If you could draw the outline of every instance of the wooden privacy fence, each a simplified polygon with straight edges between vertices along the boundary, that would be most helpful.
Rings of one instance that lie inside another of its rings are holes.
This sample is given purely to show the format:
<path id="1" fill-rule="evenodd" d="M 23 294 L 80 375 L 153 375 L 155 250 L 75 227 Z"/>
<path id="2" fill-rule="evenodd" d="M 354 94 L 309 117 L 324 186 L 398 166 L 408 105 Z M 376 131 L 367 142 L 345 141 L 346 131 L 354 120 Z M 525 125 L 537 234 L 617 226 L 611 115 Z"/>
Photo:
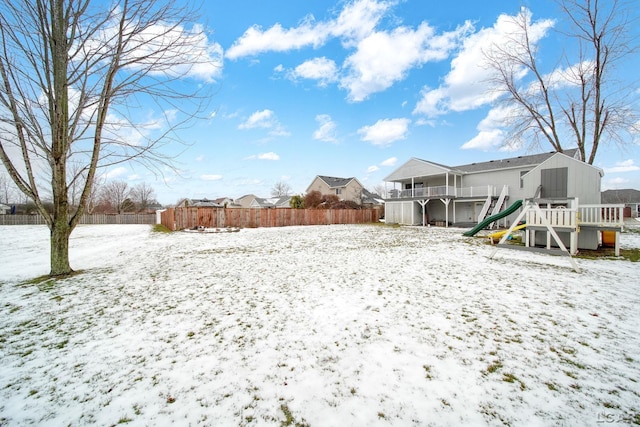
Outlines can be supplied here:
<path id="1" fill-rule="evenodd" d="M 375 222 L 379 221 L 379 209 L 303 209 L 281 208 L 274 209 L 254 208 L 229 208 L 195 207 L 193 208 L 174 208 L 166 209 L 161 215 L 161 223 L 169 229 L 176 230 L 188 229 L 200 226 L 210 228 L 236 227 L 241 228 L 270 227 L 276 227 L 304 225 L 355 224 Z"/>
<path id="2" fill-rule="evenodd" d="M 154 224 L 156 221 L 156 214 L 84 214 L 79 224 Z M 34 215 L 0 215 L 0 225 L 45 225 L 46 223 L 44 219 L 40 214 Z"/>

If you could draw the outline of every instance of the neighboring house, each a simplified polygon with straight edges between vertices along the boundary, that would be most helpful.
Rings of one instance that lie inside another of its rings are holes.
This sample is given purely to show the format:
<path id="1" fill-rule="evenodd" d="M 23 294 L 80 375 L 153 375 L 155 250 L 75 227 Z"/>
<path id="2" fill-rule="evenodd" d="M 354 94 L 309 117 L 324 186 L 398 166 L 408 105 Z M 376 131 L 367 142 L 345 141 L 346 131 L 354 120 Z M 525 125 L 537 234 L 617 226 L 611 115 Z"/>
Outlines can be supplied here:
<path id="1" fill-rule="evenodd" d="M 11 209 L 10 206 L 4 204 L 0 204 L 0 215 L 4 215 L 8 213 Z"/>
<path id="2" fill-rule="evenodd" d="M 354 177 L 348 178 L 343 178 L 324 176 L 316 176 L 305 192 L 308 194 L 313 191 L 318 191 L 324 195 L 335 195 L 342 201 L 351 201 L 358 204 L 362 204 L 364 186 Z"/>
<path id="3" fill-rule="evenodd" d="M 201 199 L 191 199 L 185 198 L 178 203 L 175 207 L 223 207 L 219 204 L 213 200 L 205 199 L 207 198 Z"/>
<path id="4" fill-rule="evenodd" d="M 624 213 L 633 218 L 640 218 L 640 191 L 633 189 L 617 189 L 615 190 L 606 190 L 602 192 L 602 203 L 624 204 L 627 212 Z"/>
<path id="5" fill-rule="evenodd" d="M 252 202 L 258 197 L 252 194 L 247 194 L 235 200 L 235 207 L 247 208 L 251 207 Z"/>
<path id="6" fill-rule="evenodd" d="M 291 196 L 280 196 L 282 197 L 267 198 L 263 198 L 255 197 L 251 203 L 249 207 L 254 208 L 289 208 L 290 206 L 289 201 L 290 203 Z"/>
<path id="7" fill-rule="evenodd" d="M 222 197 L 214 200 L 214 203 L 218 204 L 219 206 L 226 207 L 232 207 L 235 203 L 233 199 L 226 197 Z"/>

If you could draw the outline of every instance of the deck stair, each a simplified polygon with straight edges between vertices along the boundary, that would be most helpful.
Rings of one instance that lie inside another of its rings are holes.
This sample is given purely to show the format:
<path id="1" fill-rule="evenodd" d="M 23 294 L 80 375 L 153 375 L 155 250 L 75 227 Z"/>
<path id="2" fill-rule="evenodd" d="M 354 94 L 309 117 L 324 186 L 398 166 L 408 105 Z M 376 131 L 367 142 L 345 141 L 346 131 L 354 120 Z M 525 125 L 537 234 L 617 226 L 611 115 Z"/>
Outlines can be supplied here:
<path id="1" fill-rule="evenodd" d="M 495 215 L 501 211 L 504 205 L 506 198 L 508 195 L 508 186 L 504 184 L 502 191 L 497 199 L 491 195 L 488 196 L 482 209 L 477 222 L 479 223 L 483 221 L 487 218 L 491 216 Z M 497 222 L 495 222 L 490 225 L 490 229 L 498 226 Z"/>

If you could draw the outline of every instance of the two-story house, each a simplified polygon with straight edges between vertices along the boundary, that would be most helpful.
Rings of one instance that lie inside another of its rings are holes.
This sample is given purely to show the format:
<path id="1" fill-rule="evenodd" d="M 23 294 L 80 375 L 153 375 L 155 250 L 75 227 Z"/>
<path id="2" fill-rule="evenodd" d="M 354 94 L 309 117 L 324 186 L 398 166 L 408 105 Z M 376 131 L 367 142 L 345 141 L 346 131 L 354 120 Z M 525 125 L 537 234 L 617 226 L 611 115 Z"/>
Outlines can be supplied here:
<path id="1" fill-rule="evenodd" d="M 471 226 L 491 221 L 496 215 L 505 227 L 511 225 L 521 212 L 522 201 L 532 201 L 547 209 L 570 209 L 578 220 L 572 230 L 565 230 L 558 233 L 564 241 L 575 235 L 577 239 L 576 248 L 594 249 L 598 247 L 600 231 L 604 229 L 620 229 L 617 206 L 601 205 L 601 180 L 604 174 L 602 170 L 580 160 L 578 151 L 574 149 L 561 153 L 553 152 L 467 164 L 452 167 L 416 158 L 410 159 L 385 178 L 388 196 L 385 200 L 385 218 L 387 222 L 408 225 L 446 225 Z M 539 243 L 547 237 L 539 232 L 533 239 Z M 528 227 L 526 231 L 534 233 L 533 227 Z"/>
<path id="2" fill-rule="evenodd" d="M 363 192 L 364 187 L 355 177 L 343 178 L 324 176 L 316 176 L 305 192 L 309 193 L 313 191 L 317 191 L 324 195 L 335 195 L 341 200 L 354 202 L 358 204 L 362 204 Z"/>

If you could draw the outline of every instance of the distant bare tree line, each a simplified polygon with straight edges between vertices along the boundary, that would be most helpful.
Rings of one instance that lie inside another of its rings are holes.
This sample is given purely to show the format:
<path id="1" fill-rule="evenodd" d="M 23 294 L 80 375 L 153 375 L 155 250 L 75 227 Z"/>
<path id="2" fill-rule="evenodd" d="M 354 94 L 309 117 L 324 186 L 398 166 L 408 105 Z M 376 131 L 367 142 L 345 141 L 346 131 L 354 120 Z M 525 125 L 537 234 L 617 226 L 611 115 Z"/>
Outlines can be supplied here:
<path id="1" fill-rule="evenodd" d="M 88 198 L 86 213 L 138 213 L 153 210 L 159 206 L 154 189 L 149 184 L 142 182 L 132 187 L 125 181 L 106 181 L 102 179 L 96 179 L 91 193 Z M 36 205 L 26 197 L 4 173 L 0 173 L 0 203 L 19 206 L 20 213 L 29 213 L 37 211 Z M 73 183 L 69 190 L 72 208 L 78 201 L 80 188 L 74 188 Z M 45 200 L 44 206 L 51 204 Z"/>

